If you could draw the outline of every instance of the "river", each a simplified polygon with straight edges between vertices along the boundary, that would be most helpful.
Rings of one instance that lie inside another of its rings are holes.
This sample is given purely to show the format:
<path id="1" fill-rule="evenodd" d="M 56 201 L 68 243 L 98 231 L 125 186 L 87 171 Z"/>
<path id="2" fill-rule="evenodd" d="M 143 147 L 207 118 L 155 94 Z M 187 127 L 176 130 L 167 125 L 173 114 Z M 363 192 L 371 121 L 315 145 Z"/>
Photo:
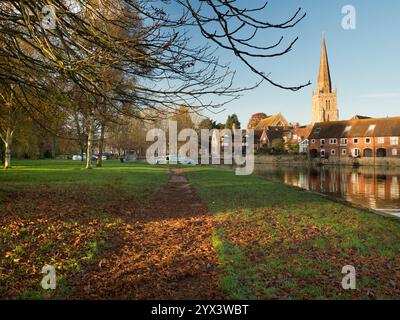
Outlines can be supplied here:
<path id="1" fill-rule="evenodd" d="M 319 167 L 313 168 L 303 167 L 263 165 L 256 165 L 254 174 L 265 177 L 270 180 L 296 186 L 308 190 L 325 194 L 346 200 L 352 203 L 376 210 L 382 211 L 400 217 L 400 168 L 393 169 L 376 167 L 361 167 L 357 168 L 347 167 Z"/>

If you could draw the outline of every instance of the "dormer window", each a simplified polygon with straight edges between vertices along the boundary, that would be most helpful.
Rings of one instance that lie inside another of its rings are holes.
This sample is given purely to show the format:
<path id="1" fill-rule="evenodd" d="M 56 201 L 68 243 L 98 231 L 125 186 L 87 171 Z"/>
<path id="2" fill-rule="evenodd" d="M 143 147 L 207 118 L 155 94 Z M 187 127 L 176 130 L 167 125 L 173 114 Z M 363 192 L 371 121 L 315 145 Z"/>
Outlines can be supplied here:
<path id="1" fill-rule="evenodd" d="M 369 126 L 367 132 L 373 132 L 376 126 L 377 125 L 373 124 Z"/>
<path id="2" fill-rule="evenodd" d="M 321 128 L 316 128 L 315 133 L 320 133 L 321 132 Z"/>
<path id="3" fill-rule="evenodd" d="M 345 130 L 344 128 L 344 133 L 345 133 L 350 131 L 352 127 L 350 126 L 346 126 Z"/>

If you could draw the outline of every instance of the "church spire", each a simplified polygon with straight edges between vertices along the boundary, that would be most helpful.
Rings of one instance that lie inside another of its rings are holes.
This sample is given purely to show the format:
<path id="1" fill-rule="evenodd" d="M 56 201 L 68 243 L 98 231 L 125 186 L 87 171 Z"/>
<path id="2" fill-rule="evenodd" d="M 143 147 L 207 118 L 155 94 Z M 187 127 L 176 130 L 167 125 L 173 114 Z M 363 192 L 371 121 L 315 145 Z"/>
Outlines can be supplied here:
<path id="1" fill-rule="evenodd" d="M 321 56 L 319 69 L 318 84 L 318 92 L 323 93 L 332 93 L 332 87 L 330 73 L 328 58 L 325 39 L 323 36 L 323 38 Z"/>
<path id="2" fill-rule="evenodd" d="M 313 92 L 312 103 L 312 123 L 335 121 L 339 121 L 339 112 L 337 104 L 337 94 L 336 90 L 332 91 L 332 86 L 327 52 L 325 38 L 323 37 L 322 45 L 322 49 L 319 70 L 317 91 Z"/>

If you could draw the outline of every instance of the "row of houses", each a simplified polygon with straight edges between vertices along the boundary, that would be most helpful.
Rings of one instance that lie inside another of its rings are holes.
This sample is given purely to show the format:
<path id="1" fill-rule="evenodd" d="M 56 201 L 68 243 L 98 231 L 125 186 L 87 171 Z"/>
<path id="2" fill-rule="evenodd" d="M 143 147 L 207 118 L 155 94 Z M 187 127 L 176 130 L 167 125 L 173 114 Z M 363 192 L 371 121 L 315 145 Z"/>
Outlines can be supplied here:
<path id="1" fill-rule="evenodd" d="M 271 126 L 262 127 L 258 126 L 255 127 L 255 148 L 270 147 L 271 149 L 274 140 L 281 140 L 285 145 L 292 144 L 298 144 L 300 153 L 307 153 L 311 158 L 348 157 L 396 157 L 400 158 L 400 117 L 372 118 L 356 116 L 350 120 L 326 122 L 319 122 L 312 125 L 304 126 L 292 125 L 284 121 L 280 126 L 273 122 Z"/>
<path id="2" fill-rule="evenodd" d="M 308 153 L 311 158 L 321 157 L 323 158 L 334 157 L 400 157 L 400 117 L 374 118 L 356 117 L 350 120 L 330 122 L 318 123 L 314 125 L 308 138 Z"/>
<path id="3" fill-rule="evenodd" d="M 289 123 L 281 113 L 269 116 L 264 113 L 257 113 L 252 116 L 248 124 L 247 129 L 255 130 L 255 149 L 266 147 L 271 148 L 275 141 L 281 141 L 287 148 L 294 144 L 298 144 L 300 153 L 308 154 L 310 158 L 349 157 L 383 157 L 400 158 L 400 117 L 372 118 L 361 116 L 356 116 L 349 120 L 339 121 L 339 110 L 337 102 L 337 90 L 333 89 L 325 39 L 323 38 L 317 85 L 317 89 L 313 91 L 312 100 L 312 124 L 305 126 Z"/>

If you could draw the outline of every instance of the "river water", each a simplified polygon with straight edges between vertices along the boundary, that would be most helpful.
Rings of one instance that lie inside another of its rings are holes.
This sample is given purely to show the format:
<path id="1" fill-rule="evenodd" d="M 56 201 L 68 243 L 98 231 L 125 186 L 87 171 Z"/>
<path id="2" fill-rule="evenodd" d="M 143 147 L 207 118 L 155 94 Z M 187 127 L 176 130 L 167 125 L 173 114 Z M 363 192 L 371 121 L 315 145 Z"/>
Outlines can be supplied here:
<path id="1" fill-rule="evenodd" d="M 393 169 L 376 167 L 361 167 L 357 168 L 347 167 L 303 167 L 263 165 L 256 165 L 254 174 L 265 177 L 270 180 L 296 186 L 308 190 L 317 192 L 344 199 L 355 204 L 381 211 L 400 217 L 400 168 Z"/>

